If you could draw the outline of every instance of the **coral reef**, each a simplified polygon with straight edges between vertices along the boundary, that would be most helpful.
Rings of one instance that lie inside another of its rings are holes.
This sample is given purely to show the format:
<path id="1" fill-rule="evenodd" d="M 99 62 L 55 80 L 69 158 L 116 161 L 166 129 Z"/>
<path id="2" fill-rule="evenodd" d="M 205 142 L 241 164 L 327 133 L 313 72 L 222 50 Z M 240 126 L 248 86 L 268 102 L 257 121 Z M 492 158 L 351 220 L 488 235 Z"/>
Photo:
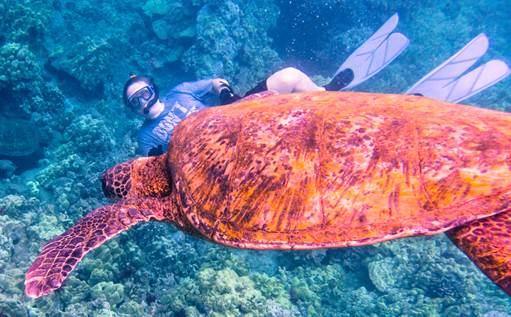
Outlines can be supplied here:
<path id="1" fill-rule="evenodd" d="M 183 59 L 187 69 L 194 71 L 198 78 L 215 76 L 222 76 L 230 80 L 242 91 L 246 91 L 268 75 L 270 70 L 275 70 L 280 63 L 280 59 L 275 51 L 270 48 L 271 40 L 266 34 L 266 30 L 275 25 L 280 10 L 270 1 L 264 1 L 256 3 L 249 1 L 213 1 L 201 9 L 198 14 L 196 30 L 197 34 L 197 42 L 185 52 Z"/>
<path id="2" fill-rule="evenodd" d="M 63 109 L 64 99 L 60 90 L 51 83 L 46 81 L 43 77 L 42 65 L 38 62 L 35 54 L 31 51 L 27 45 L 13 42 L 8 42 L 0 47 L 0 91 L 4 97 L 5 102 L 0 105 L 0 113 L 13 117 L 22 117 L 26 118 L 31 116 L 37 123 L 49 123 L 50 128 L 56 128 L 49 120 L 39 120 L 43 117 L 49 117 L 54 116 Z"/>
<path id="3" fill-rule="evenodd" d="M 90 114 L 86 114 L 77 117 L 72 121 L 64 135 L 65 139 L 70 141 L 71 145 L 74 149 L 76 151 L 80 153 L 88 153 L 100 155 L 103 153 L 112 149 L 114 145 L 113 134 L 102 119 L 92 117 Z"/>
<path id="4" fill-rule="evenodd" d="M 0 160 L 0 178 L 8 178 L 12 176 L 16 168 L 16 167 L 12 161 L 8 160 Z"/>
<path id="5" fill-rule="evenodd" d="M 34 47 L 40 46 L 45 32 L 46 26 L 51 17 L 52 9 L 51 5 L 45 1 L 35 0 L 24 0 L 18 1 L 2 0 L 0 3 L 0 13 L 3 17 L 0 21 L 0 29 L 2 30 L 1 39 L 8 42 L 29 43 Z"/>
<path id="6" fill-rule="evenodd" d="M 247 276 L 240 277 L 236 272 L 228 268 L 218 271 L 208 268 L 198 272 L 195 279 L 187 278 L 174 289 L 171 292 L 167 298 L 172 301 L 168 305 L 176 312 L 190 310 L 190 305 L 196 312 L 201 312 L 209 316 L 235 316 L 244 315 L 249 313 L 255 316 L 262 315 L 265 307 L 265 299 L 259 290 L 255 289 L 253 281 Z"/>
<path id="7" fill-rule="evenodd" d="M 11 119 L 0 117 L 0 155 L 11 156 L 24 156 L 29 155 L 37 151 L 39 147 L 39 138 L 36 127 L 29 120 Z"/>
<path id="8" fill-rule="evenodd" d="M 41 80 L 42 75 L 40 66 L 36 61 L 35 55 L 29 50 L 28 46 L 12 42 L 8 42 L 0 47 L 0 71 L 2 75 L 0 77 L 0 89 L 4 89 L 8 88 L 15 92 L 31 90 L 35 84 Z"/>
<path id="9" fill-rule="evenodd" d="M 111 43 L 103 39 L 98 40 L 87 37 L 75 45 L 59 54 L 57 53 L 50 57 L 51 66 L 58 70 L 66 73 L 73 78 L 77 80 L 83 90 L 88 93 L 92 93 L 102 95 L 104 90 L 105 78 L 112 70 L 112 60 L 117 57 L 112 53 L 115 43 Z"/>

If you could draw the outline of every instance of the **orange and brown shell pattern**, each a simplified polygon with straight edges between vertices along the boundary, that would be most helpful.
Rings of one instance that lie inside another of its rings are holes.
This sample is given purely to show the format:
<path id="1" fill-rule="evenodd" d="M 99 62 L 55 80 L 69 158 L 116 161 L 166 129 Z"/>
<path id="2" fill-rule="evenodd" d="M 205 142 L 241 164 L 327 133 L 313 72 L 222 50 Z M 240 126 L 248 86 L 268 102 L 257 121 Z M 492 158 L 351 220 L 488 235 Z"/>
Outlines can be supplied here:
<path id="1" fill-rule="evenodd" d="M 442 102 L 414 96 L 352 93 L 321 92 L 271 96 L 222 107 L 213 107 L 192 115 L 176 127 L 168 152 L 168 163 L 177 192 L 176 198 L 183 209 L 183 214 L 200 233 L 217 242 L 234 247 L 264 249 L 308 249 L 364 245 L 407 236 L 435 234 L 480 219 L 511 210 L 511 114 Z"/>

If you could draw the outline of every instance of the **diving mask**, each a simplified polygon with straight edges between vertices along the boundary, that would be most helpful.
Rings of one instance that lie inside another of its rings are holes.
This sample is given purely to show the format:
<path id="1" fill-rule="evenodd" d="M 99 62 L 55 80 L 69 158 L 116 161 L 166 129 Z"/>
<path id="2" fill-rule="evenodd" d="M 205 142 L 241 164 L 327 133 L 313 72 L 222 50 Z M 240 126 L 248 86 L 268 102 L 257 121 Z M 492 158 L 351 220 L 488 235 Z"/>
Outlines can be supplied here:
<path id="1" fill-rule="evenodd" d="M 156 94 L 154 90 L 151 86 L 144 86 L 131 95 L 128 99 L 128 104 L 133 110 L 138 111 L 143 111 L 144 113 L 148 113 L 151 106 L 155 103 L 157 98 Z"/>

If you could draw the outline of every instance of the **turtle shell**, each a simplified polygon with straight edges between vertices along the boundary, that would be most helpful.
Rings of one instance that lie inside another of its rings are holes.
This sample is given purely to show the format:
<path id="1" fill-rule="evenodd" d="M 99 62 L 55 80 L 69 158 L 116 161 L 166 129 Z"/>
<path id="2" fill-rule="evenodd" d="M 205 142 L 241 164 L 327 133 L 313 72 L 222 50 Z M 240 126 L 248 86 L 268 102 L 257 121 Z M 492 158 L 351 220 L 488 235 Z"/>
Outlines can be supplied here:
<path id="1" fill-rule="evenodd" d="M 168 154 L 168 164 L 176 187 L 177 199 L 185 216 L 201 234 L 217 242 L 234 247 L 262 249 L 306 249 L 363 245 L 406 236 L 435 234 L 472 221 L 509 210 L 511 197 L 511 114 L 437 101 L 423 97 L 394 95 L 336 92 L 317 92 L 264 97 L 228 106 L 210 108 L 192 115 L 176 127 Z"/>

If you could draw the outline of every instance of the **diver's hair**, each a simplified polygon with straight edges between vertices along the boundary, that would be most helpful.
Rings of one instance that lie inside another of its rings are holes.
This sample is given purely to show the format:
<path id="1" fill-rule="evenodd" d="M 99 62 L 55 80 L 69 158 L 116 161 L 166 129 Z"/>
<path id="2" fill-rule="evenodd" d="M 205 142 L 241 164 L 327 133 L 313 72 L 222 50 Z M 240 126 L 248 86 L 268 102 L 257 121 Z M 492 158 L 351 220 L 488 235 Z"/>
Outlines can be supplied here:
<path id="1" fill-rule="evenodd" d="M 143 82 L 150 86 L 154 91 L 157 98 L 159 97 L 159 91 L 158 87 L 154 82 L 153 78 L 148 76 L 138 76 L 134 74 L 130 74 L 130 77 L 126 82 L 123 89 L 123 101 L 126 106 L 128 106 L 128 100 L 127 91 L 129 87 L 133 84 L 137 82 Z"/>

